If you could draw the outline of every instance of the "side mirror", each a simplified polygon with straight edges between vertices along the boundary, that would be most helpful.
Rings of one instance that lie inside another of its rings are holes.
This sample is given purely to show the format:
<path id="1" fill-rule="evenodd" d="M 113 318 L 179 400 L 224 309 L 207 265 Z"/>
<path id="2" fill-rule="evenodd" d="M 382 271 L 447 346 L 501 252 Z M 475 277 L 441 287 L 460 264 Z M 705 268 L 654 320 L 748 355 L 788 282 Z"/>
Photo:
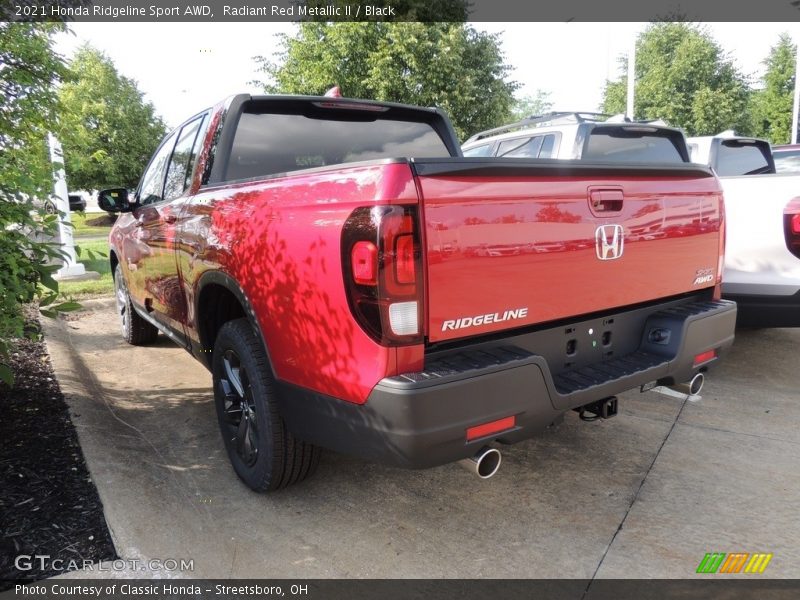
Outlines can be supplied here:
<path id="1" fill-rule="evenodd" d="M 124 188 L 112 188 L 103 190 L 98 193 L 98 206 L 103 210 L 112 213 L 131 212 L 134 207 L 129 203 L 128 196 L 128 190 Z"/>

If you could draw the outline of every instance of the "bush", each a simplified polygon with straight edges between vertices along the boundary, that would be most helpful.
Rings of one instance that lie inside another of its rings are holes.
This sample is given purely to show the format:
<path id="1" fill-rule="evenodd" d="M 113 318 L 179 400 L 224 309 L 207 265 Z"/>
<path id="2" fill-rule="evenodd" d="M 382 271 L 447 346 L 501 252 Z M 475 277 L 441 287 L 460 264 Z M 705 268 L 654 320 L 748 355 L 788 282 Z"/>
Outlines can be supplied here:
<path id="1" fill-rule="evenodd" d="M 52 49 L 54 34 L 65 29 L 62 24 L 44 24 L 0 22 L 0 149 L 0 290 L 0 380 L 11 386 L 14 374 L 4 360 L 10 350 L 13 340 L 24 335 L 24 318 L 22 309 L 25 304 L 36 301 L 42 306 L 51 305 L 57 296 L 58 283 L 53 280 L 53 273 L 59 266 L 52 264 L 61 252 L 48 240 L 55 230 L 58 215 L 42 215 L 34 209 L 32 198 L 48 198 L 52 187 L 52 171 L 46 145 L 47 133 L 55 126 L 57 114 L 57 99 L 55 85 L 67 75 L 62 58 Z M 54 314 L 53 310 L 69 309 L 71 304 L 46 308 L 45 314 Z"/>

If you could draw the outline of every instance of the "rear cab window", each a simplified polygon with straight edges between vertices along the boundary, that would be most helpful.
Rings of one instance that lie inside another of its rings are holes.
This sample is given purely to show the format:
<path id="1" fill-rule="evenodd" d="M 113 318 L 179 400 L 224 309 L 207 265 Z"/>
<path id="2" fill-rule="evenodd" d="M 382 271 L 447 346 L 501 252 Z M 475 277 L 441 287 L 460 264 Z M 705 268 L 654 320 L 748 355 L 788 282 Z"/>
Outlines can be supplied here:
<path id="1" fill-rule="evenodd" d="M 735 176 L 774 173 L 775 169 L 771 160 L 771 150 L 768 144 L 759 140 L 725 139 L 720 141 L 716 154 L 712 161 L 714 169 L 719 176 Z"/>
<path id="2" fill-rule="evenodd" d="M 654 127 L 634 125 L 600 125 L 592 128 L 585 142 L 581 158 L 585 160 L 594 160 L 604 162 L 688 163 L 685 139 L 681 133 L 674 130 Z"/>
<path id="3" fill-rule="evenodd" d="M 235 132 L 224 180 L 229 181 L 281 174 L 301 169 L 388 158 L 431 158 L 450 157 L 451 153 L 437 127 L 438 115 L 431 112 L 353 103 L 338 103 L 323 101 L 308 102 L 288 101 L 284 102 L 252 101 L 245 104 Z"/>

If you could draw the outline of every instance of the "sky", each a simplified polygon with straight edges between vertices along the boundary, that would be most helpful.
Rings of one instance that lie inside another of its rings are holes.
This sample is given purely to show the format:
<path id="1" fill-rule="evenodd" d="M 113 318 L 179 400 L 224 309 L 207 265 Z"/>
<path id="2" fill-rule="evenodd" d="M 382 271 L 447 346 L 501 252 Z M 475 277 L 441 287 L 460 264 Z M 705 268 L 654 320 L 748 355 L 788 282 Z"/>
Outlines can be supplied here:
<path id="1" fill-rule="evenodd" d="M 253 57 L 259 55 L 270 57 L 278 49 L 275 34 L 294 32 L 294 25 L 286 23 L 73 23 L 72 33 L 62 34 L 57 41 L 56 50 L 68 57 L 84 42 L 107 53 L 122 74 L 137 81 L 140 88 L 170 126 L 175 126 L 193 114 L 232 94 L 262 92 L 261 88 L 250 83 L 259 77 Z M 513 68 L 510 78 L 521 84 L 519 94 L 533 94 L 538 90 L 549 91 L 554 110 L 592 111 L 598 109 L 605 80 L 618 76 L 618 57 L 628 52 L 635 35 L 645 27 L 644 23 L 572 23 L 471 23 L 477 29 L 499 34 L 507 61 Z M 763 72 L 762 62 L 781 32 L 788 32 L 797 41 L 800 37 L 800 25 L 793 23 L 708 23 L 707 27 L 715 39 L 729 53 L 740 70 L 757 80 Z"/>

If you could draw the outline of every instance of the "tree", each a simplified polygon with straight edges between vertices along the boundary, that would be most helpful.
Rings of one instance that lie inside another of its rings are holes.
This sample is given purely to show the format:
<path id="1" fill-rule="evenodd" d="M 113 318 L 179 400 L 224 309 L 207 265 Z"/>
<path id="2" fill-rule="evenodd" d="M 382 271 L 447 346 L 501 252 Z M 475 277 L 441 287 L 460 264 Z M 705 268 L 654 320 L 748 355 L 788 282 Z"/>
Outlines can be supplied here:
<path id="1" fill-rule="evenodd" d="M 60 253 L 53 245 L 38 240 L 54 231 L 58 217 L 54 215 L 44 216 L 33 211 L 32 199 L 49 197 L 52 187 L 52 168 L 48 156 L 46 137 L 57 117 L 57 97 L 53 86 L 67 74 L 62 59 L 53 50 L 53 35 L 65 28 L 58 24 L 19 24 L 0 22 L 0 157 L 0 380 L 10 385 L 14 375 L 3 361 L 14 339 L 23 337 L 25 321 L 22 306 L 39 298 L 41 306 L 53 303 L 58 287 L 51 274 L 59 267 L 49 264 Z"/>
<path id="2" fill-rule="evenodd" d="M 736 68 L 728 56 L 706 30 L 694 24 L 675 22 L 652 24 L 640 34 L 636 42 L 635 89 L 635 117 L 643 119 L 663 119 L 672 126 L 681 127 L 690 135 L 712 135 L 731 128 L 746 134 L 751 128 L 748 110 L 749 91 L 746 79 Z M 603 111 L 610 113 L 624 113 L 626 106 L 627 75 L 622 75 L 617 81 L 607 81 L 604 92 Z M 627 73 L 627 57 L 620 59 L 622 73 Z"/>
<path id="3" fill-rule="evenodd" d="M 512 111 L 512 120 L 516 122 L 526 118 L 544 114 L 552 109 L 553 104 L 550 98 L 551 94 L 549 91 L 537 90 L 535 94 L 531 95 L 526 95 L 516 99 Z"/>
<path id="4" fill-rule="evenodd" d="M 774 144 L 790 143 L 793 112 L 793 104 L 795 80 L 796 54 L 797 48 L 787 33 L 783 33 L 775 46 L 771 48 L 769 55 L 763 62 L 767 69 L 763 79 L 764 88 L 754 94 L 754 135 L 767 138 Z"/>
<path id="5" fill-rule="evenodd" d="M 67 179 L 72 188 L 94 189 L 109 186 L 134 187 L 166 131 L 163 121 L 156 115 L 153 105 L 145 100 L 135 81 L 119 74 L 112 61 L 100 51 L 86 45 L 77 51 L 70 64 L 71 78 L 60 88 L 59 97 L 64 109 L 58 131 L 64 150 Z"/>
<path id="6" fill-rule="evenodd" d="M 516 84 L 506 80 L 510 68 L 505 65 L 497 36 L 479 32 L 464 23 L 379 22 L 373 23 L 344 22 L 330 23 L 300 23 L 295 36 L 281 35 L 277 63 L 263 57 L 255 57 L 269 81 L 263 86 L 267 92 L 297 94 L 322 94 L 334 85 L 339 85 L 344 96 L 440 107 L 448 113 L 462 139 L 473 133 L 503 124 L 510 118 Z"/>

